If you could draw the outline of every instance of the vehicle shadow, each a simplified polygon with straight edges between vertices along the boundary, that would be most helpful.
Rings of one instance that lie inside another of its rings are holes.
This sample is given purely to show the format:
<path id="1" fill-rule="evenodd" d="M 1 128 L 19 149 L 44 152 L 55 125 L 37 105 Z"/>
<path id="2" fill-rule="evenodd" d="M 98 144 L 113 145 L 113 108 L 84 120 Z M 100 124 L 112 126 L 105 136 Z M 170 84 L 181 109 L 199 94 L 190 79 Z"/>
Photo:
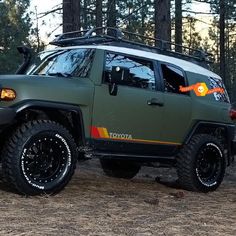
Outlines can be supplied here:
<path id="1" fill-rule="evenodd" d="M 4 191 L 5 192 L 16 194 L 19 194 L 19 192 L 18 192 L 9 186 L 9 184 L 5 181 L 4 180 L 2 174 L 2 168 L 0 168 L 0 190 Z"/>

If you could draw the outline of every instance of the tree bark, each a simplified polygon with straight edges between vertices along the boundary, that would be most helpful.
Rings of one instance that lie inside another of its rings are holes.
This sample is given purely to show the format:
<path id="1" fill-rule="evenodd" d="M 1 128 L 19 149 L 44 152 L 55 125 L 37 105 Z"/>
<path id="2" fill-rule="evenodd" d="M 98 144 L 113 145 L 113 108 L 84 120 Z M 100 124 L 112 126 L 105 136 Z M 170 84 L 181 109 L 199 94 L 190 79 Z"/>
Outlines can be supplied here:
<path id="1" fill-rule="evenodd" d="M 141 9 L 141 32 L 140 32 L 143 36 L 145 33 L 145 19 L 146 15 L 145 14 L 144 1 L 142 1 L 142 5 L 143 7 Z"/>
<path id="2" fill-rule="evenodd" d="M 84 29 L 87 29 L 88 27 L 88 21 L 87 16 L 88 18 L 87 9 L 87 0 L 84 0 L 84 2 L 83 9 L 84 7 L 83 12 L 83 19 L 84 17 L 83 21 L 84 25 L 83 24 Z"/>
<path id="3" fill-rule="evenodd" d="M 63 33 L 80 30 L 81 26 L 80 13 L 80 1 L 76 0 L 63 0 Z"/>
<path id="4" fill-rule="evenodd" d="M 72 10 L 73 20 L 72 24 L 73 24 L 72 30 L 75 31 L 81 30 L 81 18 L 80 20 L 81 12 L 81 5 L 79 0 L 72 0 Z"/>
<path id="5" fill-rule="evenodd" d="M 110 27 L 116 27 L 116 0 L 108 0 L 107 7 L 107 26 Z"/>
<path id="6" fill-rule="evenodd" d="M 171 26 L 170 7 L 170 0 L 155 0 L 155 37 L 159 39 L 167 41 L 171 41 Z"/>
<path id="7" fill-rule="evenodd" d="M 72 11 L 72 0 L 63 0 L 63 33 L 70 32 L 72 31 L 72 18 L 73 20 Z"/>
<path id="8" fill-rule="evenodd" d="M 102 0 L 96 0 L 96 27 L 102 27 Z"/>
<path id="9" fill-rule="evenodd" d="M 182 19 L 182 0 L 175 0 L 175 44 L 181 45 L 182 46 L 182 28 L 183 24 Z M 175 50 L 178 52 L 182 52 L 182 48 L 183 47 L 178 47 L 177 45 Z"/>
<path id="10" fill-rule="evenodd" d="M 225 2 L 224 0 L 220 0 L 220 33 L 220 73 L 222 78 L 224 82 L 225 84 L 226 82 L 226 72 L 225 65 L 226 67 L 225 58 Z"/>

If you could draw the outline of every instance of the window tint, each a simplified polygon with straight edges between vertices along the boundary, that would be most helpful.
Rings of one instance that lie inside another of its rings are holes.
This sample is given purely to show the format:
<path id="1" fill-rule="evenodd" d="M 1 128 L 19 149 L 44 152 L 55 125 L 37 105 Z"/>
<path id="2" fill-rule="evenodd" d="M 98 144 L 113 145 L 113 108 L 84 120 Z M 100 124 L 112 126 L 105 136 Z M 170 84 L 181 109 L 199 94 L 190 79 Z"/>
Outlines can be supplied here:
<path id="1" fill-rule="evenodd" d="M 185 86 L 185 79 L 182 71 L 172 66 L 168 65 L 166 65 L 162 64 L 161 67 L 163 75 L 164 83 L 165 87 L 165 91 L 168 92 L 180 94 L 182 94 L 179 89 L 180 89 L 180 86 Z"/>
<path id="2" fill-rule="evenodd" d="M 109 82 L 112 69 L 112 67 L 118 67 L 127 69 L 127 73 L 126 71 L 124 78 L 120 83 L 122 85 L 130 86 L 139 88 L 155 90 L 155 80 L 153 64 L 152 62 L 141 59 L 134 58 L 129 56 L 120 55 L 111 53 L 107 53 L 106 57 L 105 72 L 105 82 Z"/>
<path id="3" fill-rule="evenodd" d="M 69 49 L 71 50 L 55 51 L 55 52 L 45 56 L 44 54 L 40 54 L 37 60 L 37 62 L 35 62 L 35 69 L 31 72 L 29 73 L 36 74 L 44 75 L 61 74 L 65 74 L 78 77 L 87 77 L 91 67 L 91 65 L 93 58 L 94 50 L 82 49 Z"/>
<path id="4" fill-rule="evenodd" d="M 211 88 L 212 89 L 218 88 L 222 88 L 224 89 L 224 93 L 221 93 L 217 92 L 213 93 L 214 97 L 216 101 L 226 102 L 229 103 L 230 101 L 228 94 L 224 85 L 221 79 L 210 77 L 209 76 L 209 80 Z"/>

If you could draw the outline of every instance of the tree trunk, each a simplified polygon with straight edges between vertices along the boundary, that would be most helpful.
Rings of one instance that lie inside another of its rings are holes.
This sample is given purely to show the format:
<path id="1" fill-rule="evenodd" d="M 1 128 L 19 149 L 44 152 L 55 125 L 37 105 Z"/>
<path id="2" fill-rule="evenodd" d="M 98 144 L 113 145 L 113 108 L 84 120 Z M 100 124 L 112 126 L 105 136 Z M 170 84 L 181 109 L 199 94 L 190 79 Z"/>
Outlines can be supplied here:
<path id="1" fill-rule="evenodd" d="M 80 16 L 80 1 L 76 0 L 63 0 L 63 33 L 79 30 L 80 30 L 81 25 Z"/>
<path id="2" fill-rule="evenodd" d="M 73 20 L 72 11 L 72 0 L 63 0 L 63 33 L 70 32 L 72 31 L 72 18 Z"/>
<path id="3" fill-rule="evenodd" d="M 141 9 L 141 32 L 140 32 L 143 36 L 145 33 L 145 19 L 146 15 L 145 14 L 144 1 L 142 1 L 142 5 L 143 7 Z"/>
<path id="4" fill-rule="evenodd" d="M 83 11 L 83 15 L 84 19 L 83 18 L 84 22 L 84 27 L 83 25 L 84 29 L 87 29 L 88 27 L 88 21 L 87 16 L 88 18 L 87 9 L 87 0 L 84 0 L 84 4 L 83 7 L 84 7 Z"/>
<path id="5" fill-rule="evenodd" d="M 225 60 L 225 2 L 224 0 L 220 0 L 220 73 L 222 78 L 225 84 L 226 82 L 226 78 L 225 76 L 226 72 L 225 67 L 226 65 Z"/>
<path id="6" fill-rule="evenodd" d="M 73 17 L 72 26 L 73 24 L 72 30 L 75 31 L 81 30 L 81 18 L 80 20 L 81 12 L 81 8 L 80 1 L 78 0 L 72 0 L 72 11 L 73 9 L 72 13 Z"/>
<path id="7" fill-rule="evenodd" d="M 183 26 L 182 21 L 182 0 L 175 0 L 175 44 L 181 45 L 182 46 L 182 24 Z M 182 52 L 182 48 L 183 47 L 178 47 L 177 45 L 175 50 L 178 52 Z"/>
<path id="8" fill-rule="evenodd" d="M 170 0 L 155 0 L 155 37 L 159 39 L 167 41 L 171 41 L 171 26 L 170 7 Z"/>
<path id="9" fill-rule="evenodd" d="M 96 27 L 102 27 L 102 0 L 96 0 Z"/>
<path id="10" fill-rule="evenodd" d="M 108 0 L 107 7 L 107 26 L 110 27 L 116 27 L 116 0 Z"/>

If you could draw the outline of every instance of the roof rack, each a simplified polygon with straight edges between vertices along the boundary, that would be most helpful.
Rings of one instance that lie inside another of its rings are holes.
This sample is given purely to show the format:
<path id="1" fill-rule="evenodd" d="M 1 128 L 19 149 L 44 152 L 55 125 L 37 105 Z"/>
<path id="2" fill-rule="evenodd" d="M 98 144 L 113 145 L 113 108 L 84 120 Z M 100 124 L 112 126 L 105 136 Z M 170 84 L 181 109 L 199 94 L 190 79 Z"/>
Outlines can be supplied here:
<path id="1" fill-rule="evenodd" d="M 50 44 L 63 47 L 68 46 L 91 45 L 99 45 L 101 44 L 117 46 L 127 46 L 127 44 L 135 48 L 140 48 L 166 55 L 177 57 L 183 59 L 188 60 L 192 59 L 192 61 L 203 66 L 207 66 L 207 64 L 212 63 L 212 54 L 203 51 L 199 49 L 195 49 L 159 39 L 146 36 L 139 34 L 121 30 L 117 28 L 107 27 L 101 27 L 80 31 L 75 31 L 61 34 L 56 36 L 56 37 Z"/>

